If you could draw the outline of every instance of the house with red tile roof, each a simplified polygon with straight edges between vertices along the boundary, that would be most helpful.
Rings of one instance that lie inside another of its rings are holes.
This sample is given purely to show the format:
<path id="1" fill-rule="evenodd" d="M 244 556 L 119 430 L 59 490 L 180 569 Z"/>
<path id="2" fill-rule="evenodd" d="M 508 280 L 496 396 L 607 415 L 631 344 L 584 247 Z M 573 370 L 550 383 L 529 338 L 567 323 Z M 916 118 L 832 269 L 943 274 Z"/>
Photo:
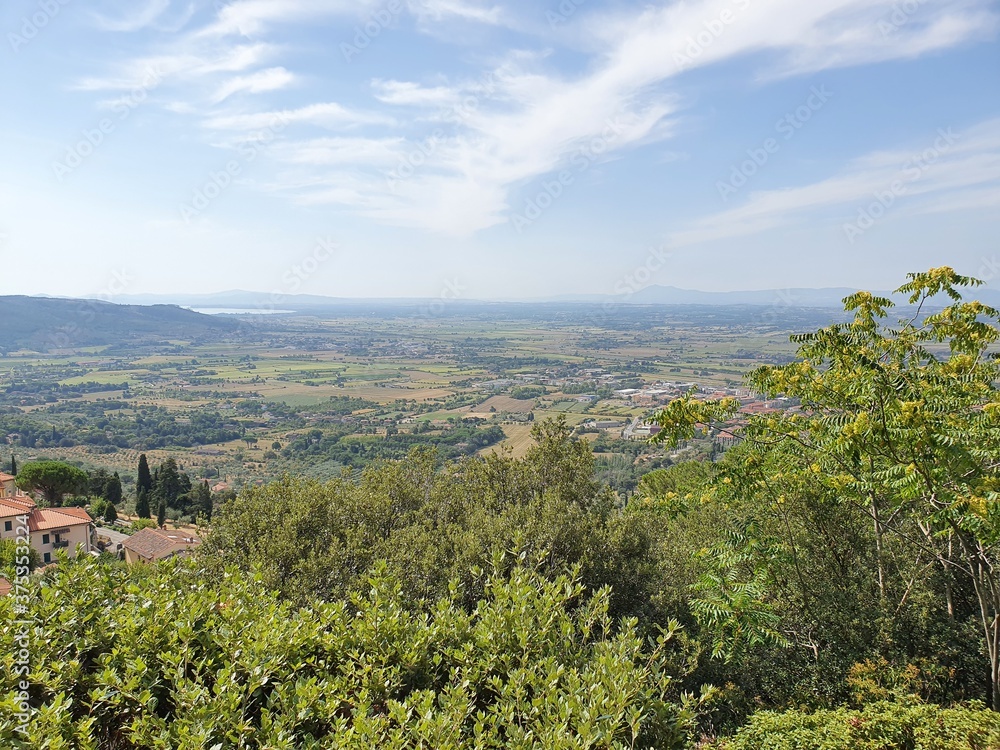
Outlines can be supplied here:
<path id="1" fill-rule="evenodd" d="M 143 528 L 123 542 L 126 563 L 149 563 L 175 556 L 186 555 L 195 547 L 200 544 L 201 540 L 185 532 L 154 528 Z"/>
<path id="2" fill-rule="evenodd" d="M 39 508 L 32 498 L 18 491 L 11 475 L 0 474 L 0 539 L 16 539 L 27 536 L 31 545 L 38 553 L 43 564 L 52 562 L 58 549 L 65 549 L 70 556 L 75 556 L 79 547 L 87 554 L 93 549 L 94 524 L 88 513 L 83 508 L 73 507 Z"/>

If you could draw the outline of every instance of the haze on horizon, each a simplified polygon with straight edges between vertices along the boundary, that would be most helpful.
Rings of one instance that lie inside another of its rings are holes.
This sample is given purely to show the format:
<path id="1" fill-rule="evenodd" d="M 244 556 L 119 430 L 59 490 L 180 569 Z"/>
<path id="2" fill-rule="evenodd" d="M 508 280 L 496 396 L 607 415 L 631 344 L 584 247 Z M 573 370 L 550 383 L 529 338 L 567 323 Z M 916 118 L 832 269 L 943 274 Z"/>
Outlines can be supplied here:
<path id="1" fill-rule="evenodd" d="M 611 0 L 105 0 L 12 0 L 1 8 L 4 113 L 0 143 L 0 251 L 5 264 L 0 293 L 81 296 L 216 292 L 235 289 L 348 297 L 436 297 L 455 287 L 471 300 L 617 293 L 624 283 L 716 291 L 803 287 L 895 287 L 906 272 L 946 264 L 998 286 L 1000 219 L 1000 13 L 992 0 L 697 0 L 686 2 Z"/>

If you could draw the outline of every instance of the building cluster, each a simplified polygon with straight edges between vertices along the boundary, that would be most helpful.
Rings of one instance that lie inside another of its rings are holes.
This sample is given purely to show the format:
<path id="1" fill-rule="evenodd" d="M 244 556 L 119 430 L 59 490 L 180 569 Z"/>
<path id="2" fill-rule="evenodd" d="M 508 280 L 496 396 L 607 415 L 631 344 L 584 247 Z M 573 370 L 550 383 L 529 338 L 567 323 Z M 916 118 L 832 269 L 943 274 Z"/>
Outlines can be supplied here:
<path id="1" fill-rule="evenodd" d="M 748 389 L 739 387 L 721 388 L 704 388 L 695 382 L 672 382 L 663 381 L 641 388 L 628 388 L 616 390 L 615 395 L 634 406 L 656 408 L 685 395 L 691 395 L 694 399 L 717 400 L 725 398 L 736 398 L 741 404 L 736 416 L 724 424 L 713 426 L 711 430 L 702 425 L 704 436 L 712 438 L 723 447 L 730 447 L 740 441 L 743 428 L 751 415 L 784 411 L 797 408 L 799 402 L 785 397 L 767 398 Z M 621 437 L 626 440 L 646 440 L 660 432 L 660 426 L 654 422 L 649 415 L 628 421 L 617 419 L 596 419 L 583 422 L 584 427 L 605 430 L 622 430 Z M 589 399 L 593 397 L 585 396 L 577 400 Z"/>
<path id="2" fill-rule="evenodd" d="M 654 406 L 665 403 L 689 393 L 699 393 L 700 389 L 696 383 L 690 382 L 669 382 L 661 381 L 642 388 L 629 388 L 614 390 L 615 395 L 637 406 Z"/>
<path id="3" fill-rule="evenodd" d="M 57 551 L 64 550 L 67 556 L 74 557 L 80 554 L 98 555 L 100 550 L 108 551 L 131 563 L 148 563 L 188 553 L 200 544 L 200 539 L 185 532 L 160 528 L 145 528 L 132 535 L 97 527 L 85 508 L 73 506 L 57 507 L 39 507 L 34 498 L 18 489 L 14 475 L 0 473 L 0 540 L 10 540 L 20 544 L 25 542 L 38 554 L 38 562 L 43 566 L 55 563 Z M 11 589 L 10 582 L 0 576 L 0 596 L 8 594 Z"/>

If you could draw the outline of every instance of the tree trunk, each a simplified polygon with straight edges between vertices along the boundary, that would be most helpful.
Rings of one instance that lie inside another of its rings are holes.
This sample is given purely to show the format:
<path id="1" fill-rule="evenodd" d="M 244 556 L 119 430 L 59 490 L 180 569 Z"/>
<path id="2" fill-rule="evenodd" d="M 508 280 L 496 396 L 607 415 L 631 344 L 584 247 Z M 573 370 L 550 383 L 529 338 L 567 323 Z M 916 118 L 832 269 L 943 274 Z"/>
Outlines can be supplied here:
<path id="1" fill-rule="evenodd" d="M 884 604 L 886 596 L 885 583 L 885 571 L 883 549 L 883 531 L 877 502 L 874 495 L 870 495 L 871 514 L 873 519 L 876 545 L 878 586 L 879 591 L 880 601 Z"/>
<path id="2" fill-rule="evenodd" d="M 994 711 L 1000 712 L 1000 586 L 985 557 L 977 557 L 974 561 L 972 570 L 974 587 L 980 610 L 982 624 L 990 663 L 991 675 L 990 683 L 991 687 L 990 704 Z"/>
<path id="3" fill-rule="evenodd" d="M 993 628 L 993 640 L 991 653 L 992 683 L 992 709 L 997 712 L 1000 712 L 1000 614 L 994 619 Z"/>
<path id="4" fill-rule="evenodd" d="M 947 609 L 949 620 L 954 620 L 954 606 L 953 597 L 952 570 L 949 563 L 943 563 L 944 571 L 945 592 Z M 952 560 L 953 546 L 953 534 L 949 533 L 947 558 L 949 562 Z"/>
<path id="5" fill-rule="evenodd" d="M 989 550 L 981 541 L 966 533 L 951 520 L 951 533 L 949 541 L 957 541 L 969 566 L 962 569 L 971 579 L 979 608 L 982 628 L 990 663 L 990 706 L 995 711 L 1000 712 L 1000 575 L 993 565 Z M 948 552 L 938 554 L 942 563 L 950 562 L 952 548 L 949 542 Z M 929 529 L 920 523 L 921 528 L 930 542 Z"/>

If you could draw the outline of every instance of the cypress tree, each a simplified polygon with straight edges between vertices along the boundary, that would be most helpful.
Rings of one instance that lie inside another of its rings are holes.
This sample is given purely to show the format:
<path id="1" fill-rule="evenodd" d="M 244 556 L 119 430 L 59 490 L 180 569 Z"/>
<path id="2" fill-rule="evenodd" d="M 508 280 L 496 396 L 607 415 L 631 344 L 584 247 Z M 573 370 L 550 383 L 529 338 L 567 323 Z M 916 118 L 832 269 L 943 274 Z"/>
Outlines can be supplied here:
<path id="1" fill-rule="evenodd" d="M 17 474 L 17 465 L 15 456 L 13 452 L 11 454 L 11 474 L 15 477 Z"/>
<path id="2" fill-rule="evenodd" d="M 123 495 L 121 480 L 119 475 L 116 471 L 111 478 L 107 482 L 105 486 L 103 495 L 106 500 L 116 505 L 121 503 Z"/>
<path id="3" fill-rule="evenodd" d="M 103 518 L 106 523 L 113 524 L 117 519 L 117 512 L 114 503 L 108 502 L 106 505 Z"/>
<path id="4" fill-rule="evenodd" d="M 167 508 L 165 500 L 161 499 L 158 506 L 157 519 L 158 527 L 162 528 L 165 524 L 166 518 L 166 512 Z"/>
<path id="5" fill-rule="evenodd" d="M 141 454 L 138 461 L 137 482 L 137 492 L 144 490 L 148 493 L 151 492 L 153 485 L 147 458 L 145 454 Z"/>
<path id="6" fill-rule="evenodd" d="M 211 521 L 213 506 L 212 494 L 207 479 L 198 487 L 198 499 L 199 509 L 207 521 Z"/>
<path id="7" fill-rule="evenodd" d="M 148 493 L 146 489 L 140 489 L 137 497 L 136 508 L 136 515 L 140 518 L 145 518 L 147 519 L 151 517 Z"/>
<path id="8" fill-rule="evenodd" d="M 179 507 L 177 500 L 185 491 L 184 483 L 176 461 L 172 458 L 167 458 L 154 474 L 154 483 L 156 494 L 164 499 L 169 507 Z M 187 489 L 190 489 L 189 481 Z"/>

